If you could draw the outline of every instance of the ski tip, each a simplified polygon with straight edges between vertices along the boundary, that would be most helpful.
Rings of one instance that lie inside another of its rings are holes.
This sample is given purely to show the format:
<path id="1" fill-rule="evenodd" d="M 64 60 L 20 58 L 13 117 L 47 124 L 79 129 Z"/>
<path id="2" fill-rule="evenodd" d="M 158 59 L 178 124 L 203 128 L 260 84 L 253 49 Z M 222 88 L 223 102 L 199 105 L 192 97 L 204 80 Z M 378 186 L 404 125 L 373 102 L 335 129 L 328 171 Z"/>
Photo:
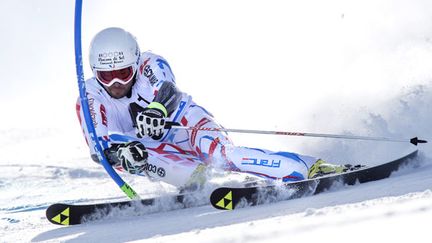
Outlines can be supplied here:
<path id="1" fill-rule="evenodd" d="M 420 143 L 427 143 L 427 142 L 426 140 L 418 139 L 418 137 L 415 137 L 411 139 L 410 142 L 411 143 L 415 145 L 416 146 Z"/>
<path id="2" fill-rule="evenodd" d="M 74 223 L 72 222 L 71 224 L 70 219 L 70 206 L 65 204 L 58 203 L 52 205 L 47 208 L 46 213 L 46 217 L 51 223 L 59 225 L 70 225 Z"/>
<path id="3" fill-rule="evenodd" d="M 232 195 L 233 193 L 233 189 L 224 187 L 220 188 L 218 188 L 214 190 L 210 196 L 210 201 L 213 206 L 214 207 L 218 209 L 225 210 L 233 210 L 234 208 Z"/>

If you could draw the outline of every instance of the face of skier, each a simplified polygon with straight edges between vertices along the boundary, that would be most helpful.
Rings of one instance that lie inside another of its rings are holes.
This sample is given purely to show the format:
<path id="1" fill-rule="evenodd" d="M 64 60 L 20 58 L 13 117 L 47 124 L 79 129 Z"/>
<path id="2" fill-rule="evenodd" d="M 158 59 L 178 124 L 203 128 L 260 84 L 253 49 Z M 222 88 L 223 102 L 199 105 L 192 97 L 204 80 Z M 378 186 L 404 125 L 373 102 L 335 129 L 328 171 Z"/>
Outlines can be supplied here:
<path id="1" fill-rule="evenodd" d="M 105 86 L 106 91 L 108 92 L 110 96 L 116 99 L 118 99 L 124 97 L 130 90 L 134 82 L 131 81 L 126 84 L 122 84 L 118 82 L 113 83 L 111 86 Z"/>

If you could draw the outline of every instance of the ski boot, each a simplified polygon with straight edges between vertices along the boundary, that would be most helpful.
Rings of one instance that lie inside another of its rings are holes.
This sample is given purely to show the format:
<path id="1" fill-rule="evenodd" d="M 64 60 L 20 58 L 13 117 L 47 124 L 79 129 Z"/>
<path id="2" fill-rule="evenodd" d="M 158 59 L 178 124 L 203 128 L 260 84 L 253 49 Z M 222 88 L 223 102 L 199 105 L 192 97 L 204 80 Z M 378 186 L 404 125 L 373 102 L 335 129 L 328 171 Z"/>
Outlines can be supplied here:
<path id="1" fill-rule="evenodd" d="M 197 166 L 197 167 L 194 171 L 189 179 L 184 186 L 180 187 L 180 193 L 193 192 L 199 191 L 202 190 L 207 180 L 207 166 L 203 164 L 201 164 Z"/>
<path id="2" fill-rule="evenodd" d="M 314 163 L 310 168 L 308 171 L 308 178 L 311 179 L 331 174 L 337 174 L 342 173 L 349 170 L 353 166 L 349 165 L 337 165 L 328 163 L 325 161 L 321 159 L 320 159 Z"/>

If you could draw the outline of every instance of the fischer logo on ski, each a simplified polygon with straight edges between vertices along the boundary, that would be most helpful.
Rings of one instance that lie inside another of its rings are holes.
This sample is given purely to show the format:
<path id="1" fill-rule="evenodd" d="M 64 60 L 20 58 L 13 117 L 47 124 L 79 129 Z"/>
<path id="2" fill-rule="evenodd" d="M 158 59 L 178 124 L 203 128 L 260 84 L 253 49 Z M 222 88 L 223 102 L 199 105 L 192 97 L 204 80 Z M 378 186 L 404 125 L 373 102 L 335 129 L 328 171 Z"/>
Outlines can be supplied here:
<path id="1" fill-rule="evenodd" d="M 51 220 L 52 221 L 58 224 L 65 225 L 69 225 L 69 222 L 70 208 L 68 207 L 60 213 L 53 217 Z"/>
<path id="2" fill-rule="evenodd" d="M 232 196 L 232 191 L 230 191 L 215 205 L 222 209 L 231 210 L 233 209 Z"/>

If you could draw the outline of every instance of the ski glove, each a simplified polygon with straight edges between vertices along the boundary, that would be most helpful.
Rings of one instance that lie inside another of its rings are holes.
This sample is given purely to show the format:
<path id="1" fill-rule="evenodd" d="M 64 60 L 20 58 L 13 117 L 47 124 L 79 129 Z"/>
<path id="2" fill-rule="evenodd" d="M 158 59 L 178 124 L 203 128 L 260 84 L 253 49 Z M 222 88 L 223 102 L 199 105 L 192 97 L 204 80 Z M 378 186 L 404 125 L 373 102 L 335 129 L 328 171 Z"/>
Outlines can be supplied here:
<path id="1" fill-rule="evenodd" d="M 161 104 L 156 102 L 152 102 L 141 112 L 139 112 L 136 118 L 137 125 L 138 129 L 138 135 L 142 137 L 146 136 L 150 136 L 153 140 L 159 140 L 164 136 L 165 119 L 167 116 L 167 112 L 165 107 Z"/>
<path id="2" fill-rule="evenodd" d="M 147 163 L 148 154 L 146 149 L 144 145 L 137 141 L 133 141 L 135 142 L 130 142 L 125 144 L 119 145 L 117 151 L 117 156 L 121 164 L 122 168 L 132 174 L 137 174 L 143 172 Z"/>

